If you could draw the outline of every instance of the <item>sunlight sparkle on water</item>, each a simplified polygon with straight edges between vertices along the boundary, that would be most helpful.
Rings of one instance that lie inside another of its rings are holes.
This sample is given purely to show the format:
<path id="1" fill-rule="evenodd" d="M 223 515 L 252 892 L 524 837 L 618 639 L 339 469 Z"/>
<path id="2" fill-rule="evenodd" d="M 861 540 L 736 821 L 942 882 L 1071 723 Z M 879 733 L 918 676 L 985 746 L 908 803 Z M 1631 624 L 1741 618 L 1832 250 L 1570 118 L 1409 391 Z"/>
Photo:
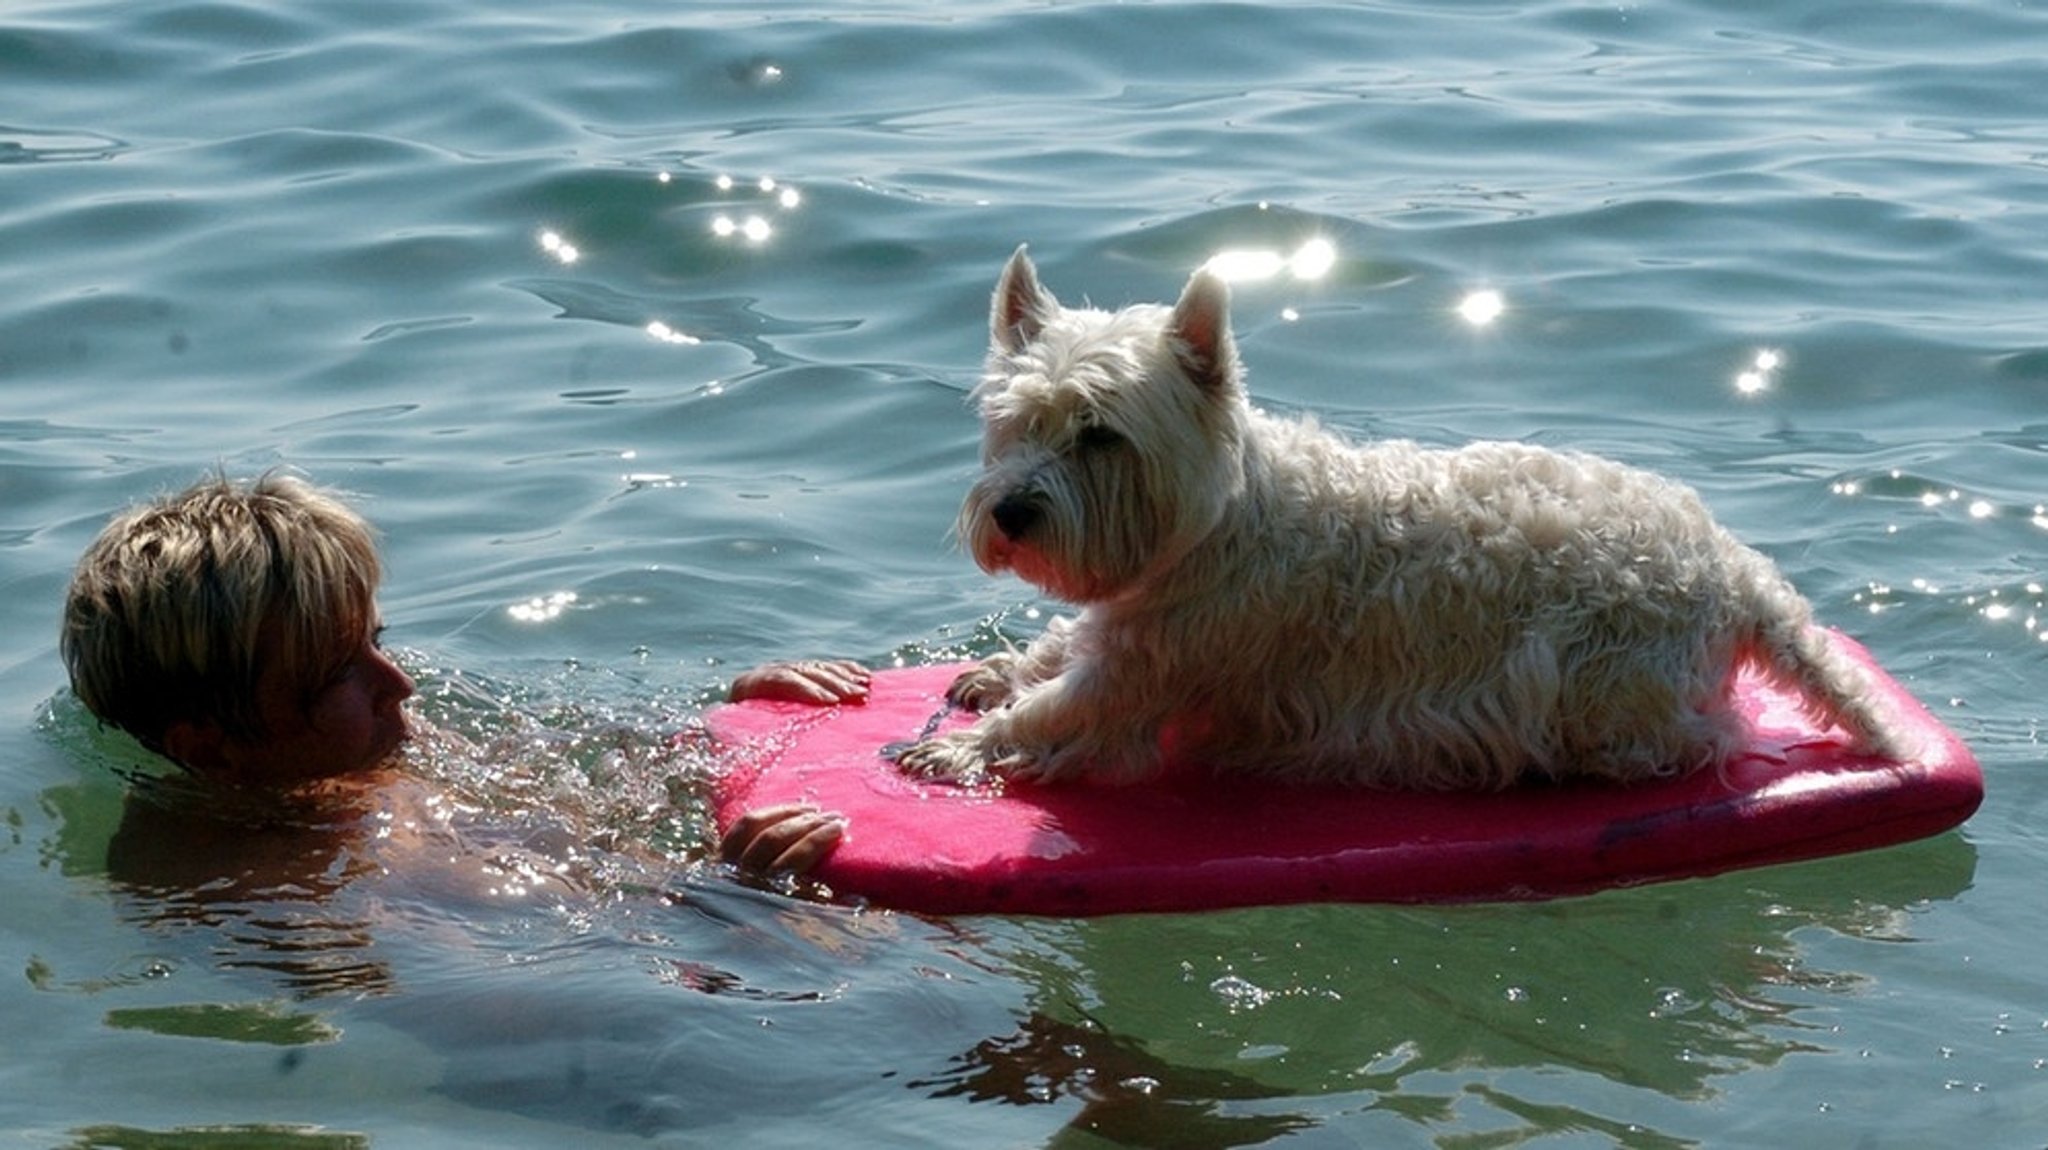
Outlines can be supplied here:
<path id="1" fill-rule="evenodd" d="M 1312 238 L 1290 255 L 1271 248 L 1224 249 L 1213 254 L 1202 266 L 1205 270 L 1231 283 L 1269 280 L 1285 273 L 1297 280 L 1310 281 L 1324 278 L 1336 264 L 1338 254 L 1334 244 L 1323 238 Z"/>
<path id="2" fill-rule="evenodd" d="M 761 176 L 744 186 L 730 174 L 720 174 L 714 178 L 715 187 L 722 193 L 743 195 L 752 192 L 768 199 L 775 209 L 786 212 L 796 210 L 802 203 L 803 197 L 799 190 L 770 176 Z M 775 227 L 768 216 L 757 212 L 738 214 L 722 212 L 713 217 L 710 224 L 713 235 L 722 239 L 740 238 L 755 244 L 765 243 L 774 235 Z"/>
<path id="3" fill-rule="evenodd" d="M 1330 241 L 1316 237 L 1304 243 L 1289 260 L 1288 270 L 1298 280 L 1318 280 L 1327 275 L 1335 265 L 1337 258 L 1336 248 Z"/>
<path id="4" fill-rule="evenodd" d="M 1784 361 L 1777 351 L 1765 349 L 1756 353 L 1750 366 L 1738 373 L 1734 381 L 1736 390 L 1742 395 L 1755 395 L 1769 389 L 1772 384 L 1774 374 Z"/>
<path id="5" fill-rule="evenodd" d="M 718 215 L 712 222 L 712 233 L 721 238 L 728 238 L 738 235 L 753 243 L 765 242 L 773 233 L 772 225 L 764 218 L 757 215 L 751 215 L 737 221 L 727 215 Z"/>
<path id="6" fill-rule="evenodd" d="M 1492 289 L 1480 289 L 1469 293 L 1462 299 L 1457 308 L 1459 316 L 1473 327 L 1485 327 L 1496 321 L 1505 312 L 1505 299 L 1499 291 Z"/>
<path id="7" fill-rule="evenodd" d="M 550 230 L 541 233 L 539 240 L 541 248 L 564 264 L 574 264 L 580 257 L 580 251 L 575 245 L 567 241 L 557 232 Z"/>
<path id="8" fill-rule="evenodd" d="M 1269 279 L 1276 276 L 1285 263 L 1279 252 L 1268 249 L 1230 249 L 1215 253 L 1203 265 L 1204 269 L 1228 282 L 1236 283 Z"/>
<path id="9" fill-rule="evenodd" d="M 650 337 L 662 342 L 681 345 L 695 345 L 701 342 L 697 338 L 676 330 L 663 321 L 656 320 L 647 324 L 645 330 Z"/>
<path id="10" fill-rule="evenodd" d="M 536 623 L 548 622 L 558 617 L 577 601 L 578 595 L 572 591 L 558 591 L 542 596 L 537 596 L 507 608 L 507 613 L 514 619 L 521 622 Z"/>

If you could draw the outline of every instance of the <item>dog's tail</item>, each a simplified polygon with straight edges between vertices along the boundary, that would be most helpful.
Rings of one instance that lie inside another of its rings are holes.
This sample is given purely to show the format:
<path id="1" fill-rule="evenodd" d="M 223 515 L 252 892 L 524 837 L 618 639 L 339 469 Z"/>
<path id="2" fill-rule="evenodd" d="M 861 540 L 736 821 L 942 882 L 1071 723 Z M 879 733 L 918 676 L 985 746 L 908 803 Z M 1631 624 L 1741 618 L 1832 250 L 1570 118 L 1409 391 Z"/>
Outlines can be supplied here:
<path id="1" fill-rule="evenodd" d="M 1743 589 L 1743 613 L 1748 622 L 1748 656 L 1777 684 L 1797 692 L 1807 716 L 1816 722 L 1835 724 L 1851 736 L 1857 750 L 1900 762 L 1912 758 L 1920 748 L 1891 722 L 1879 690 L 1865 666 L 1842 651 L 1814 621 L 1808 603 L 1764 556 L 1752 551 L 1745 556 L 1748 569 L 1739 584 Z"/>

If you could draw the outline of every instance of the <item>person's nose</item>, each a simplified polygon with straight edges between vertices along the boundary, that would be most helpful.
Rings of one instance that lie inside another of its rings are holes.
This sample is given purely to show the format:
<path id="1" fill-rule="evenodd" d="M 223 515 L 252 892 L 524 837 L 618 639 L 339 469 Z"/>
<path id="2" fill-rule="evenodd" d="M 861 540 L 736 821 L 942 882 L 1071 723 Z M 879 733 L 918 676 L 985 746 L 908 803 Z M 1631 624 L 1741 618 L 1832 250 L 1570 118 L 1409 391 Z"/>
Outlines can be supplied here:
<path id="1" fill-rule="evenodd" d="M 375 667 L 378 674 L 379 695 L 390 698 L 395 702 L 411 697 L 416 691 L 416 683 L 385 651 L 377 649 L 374 653 Z"/>

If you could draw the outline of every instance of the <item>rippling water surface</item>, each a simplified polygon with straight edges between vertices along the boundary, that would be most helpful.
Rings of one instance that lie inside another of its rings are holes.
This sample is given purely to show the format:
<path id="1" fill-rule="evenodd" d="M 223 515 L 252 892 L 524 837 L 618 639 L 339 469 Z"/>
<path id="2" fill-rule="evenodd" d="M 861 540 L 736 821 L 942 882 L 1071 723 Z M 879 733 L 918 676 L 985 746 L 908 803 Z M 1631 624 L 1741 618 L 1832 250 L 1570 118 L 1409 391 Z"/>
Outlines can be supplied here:
<path id="1" fill-rule="evenodd" d="M 0 10 L 0 684 L 15 722 L 0 726 L 0 940 L 18 975 L 0 996 L 0 1144 L 27 1146 L 765 1145 L 1502 1146 L 2038 1145 L 2048 1124 L 2048 913 L 2043 913 L 2044 447 L 2048 442 L 2048 16 L 2031 3 L 1565 4 L 323 4 L 43 2 Z M 1971 741 L 1987 769 L 1988 803 L 1961 832 L 1884 852 L 1536 906 L 1293 909 L 1109 920 L 920 919 L 789 897 L 670 861 L 699 843 L 702 762 L 662 740 L 739 666 L 805 653 L 913 661 L 981 650 L 1043 624 L 1026 587 L 980 576 L 948 535 L 976 442 L 966 405 L 997 268 L 1024 241 L 1062 296 L 1108 305 L 1171 296 L 1197 264 L 1236 252 L 1236 323 L 1258 401 L 1367 436 L 1510 437 L 1602 451 L 1682 477 Z M 422 746 L 417 766 L 451 803 L 445 848 L 500 867 L 491 898 L 457 899 L 414 871 L 360 872 L 318 826 L 300 827 L 271 884 L 202 879 L 215 844 L 124 810 L 116 769 L 139 761 L 63 692 L 54 618 L 71 562 L 112 510 L 218 466 L 238 474 L 286 464 L 353 493 L 385 533 L 389 636 L 424 683 L 422 709 L 481 748 Z"/>

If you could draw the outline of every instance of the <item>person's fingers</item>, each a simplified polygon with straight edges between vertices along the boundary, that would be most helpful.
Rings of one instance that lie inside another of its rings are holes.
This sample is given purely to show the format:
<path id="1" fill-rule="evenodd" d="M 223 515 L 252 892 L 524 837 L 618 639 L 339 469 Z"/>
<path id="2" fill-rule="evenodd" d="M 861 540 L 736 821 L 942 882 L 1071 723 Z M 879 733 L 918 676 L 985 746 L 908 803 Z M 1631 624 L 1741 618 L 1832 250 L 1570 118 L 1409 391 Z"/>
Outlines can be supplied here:
<path id="1" fill-rule="evenodd" d="M 740 816 L 721 837 L 719 847 L 721 857 L 730 862 L 744 863 L 749 852 L 774 828 L 801 814 L 816 813 L 815 808 L 800 804 L 782 804 L 748 811 Z"/>
<path id="2" fill-rule="evenodd" d="M 748 812 L 735 822 L 721 839 L 720 856 L 744 868 L 762 871 L 787 870 L 806 872 L 828 855 L 844 834 L 845 824 L 843 817 L 798 804 L 786 804 Z"/>
<path id="3" fill-rule="evenodd" d="M 831 702 L 865 698 L 870 690 L 871 676 L 866 667 L 850 661 L 835 661 L 808 665 L 809 680 L 829 693 Z"/>
<path id="4" fill-rule="evenodd" d="M 827 857 L 843 838 L 846 827 L 844 820 L 834 816 L 820 816 L 820 820 L 786 848 L 766 869 L 804 874 L 812 870 Z"/>
<path id="5" fill-rule="evenodd" d="M 818 705 L 866 700 L 871 682 L 871 673 L 861 664 L 849 660 L 811 661 L 769 664 L 744 672 L 734 679 L 727 696 L 730 700 L 763 699 Z"/>

